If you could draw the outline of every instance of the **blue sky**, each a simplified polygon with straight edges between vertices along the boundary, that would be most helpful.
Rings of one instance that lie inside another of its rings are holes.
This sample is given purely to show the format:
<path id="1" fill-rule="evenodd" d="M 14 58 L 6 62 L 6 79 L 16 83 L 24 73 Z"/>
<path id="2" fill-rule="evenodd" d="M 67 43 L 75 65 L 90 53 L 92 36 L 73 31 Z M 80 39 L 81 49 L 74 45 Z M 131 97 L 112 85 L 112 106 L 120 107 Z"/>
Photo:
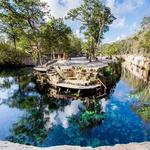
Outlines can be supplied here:
<path id="1" fill-rule="evenodd" d="M 150 0 L 102 0 L 107 6 L 111 8 L 112 12 L 115 16 L 117 18 L 114 23 L 110 26 L 110 30 L 106 33 L 105 34 L 105 38 L 103 41 L 104 43 L 111 42 L 118 40 L 120 40 L 128 36 L 129 36 L 138 31 L 140 24 L 141 21 L 144 16 L 149 16 L 150 14 Z M 42 0 L 45 1 L 49 4 L 51 12 L 51 15 L 57 17 L 57 18 L 62 17 L 64 17 L 70 9 L 78 7 L 82 2 L 82 0 Z M 76 21 L 72 22 L 73 21 L 66 21 L 66 24 L 70 26 L 75 34 L 78 36 L 83 38 L 83 34 L 79 32 L 80 23 Z"/>

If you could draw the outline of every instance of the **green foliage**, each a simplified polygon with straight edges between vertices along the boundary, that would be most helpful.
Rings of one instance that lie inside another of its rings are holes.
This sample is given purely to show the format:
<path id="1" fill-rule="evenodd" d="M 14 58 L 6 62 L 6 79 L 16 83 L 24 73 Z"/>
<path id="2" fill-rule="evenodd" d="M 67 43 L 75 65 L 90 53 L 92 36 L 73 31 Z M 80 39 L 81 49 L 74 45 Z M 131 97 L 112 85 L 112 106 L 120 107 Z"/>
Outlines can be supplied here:
<path id="1" fill-rule="evenodd" d="M 80 114 L 71 116 L 70 118 L 69 116 L 69 122 L 73 124 L 77 124 L 81 127 L 79 128 L 85 129 L 94 127 L 95 125 L 99 123 L 104 119 L 105 119 L 106 115 L 102 112 L 101 111 L 101 105 L 98 101 L 94 101 L 88 106 L 87 106 L 86 110 L 82 110 L 82 108 Z"/>
<path id="2" fill-rule="evenodd" d="M 110 44 L 106 44 L 103 46 L 103 50 L 99 50 L 99 54 L 107 55 L 108 56 L 117 55 L 121 53 L 122 47 L 122 43 L 116 43 L 118 42 Z"/>
<path id="3" fill-rule="evenodd" d="M 113 67 L 112 66 L 109 66 L 105 67 L 105 68 L 103 72 L 104 77 L 105 76 L 109 76 L 113 74 Z"/>
<path id="4" fill-rule="evenodd" d="M 24 114 L 17 122 L 13 124 L 12 128 L 10 130 L 10 135 L 6 139 L 13 142 L 17 142 L 23 144 L 30 144 L 37 145 L 43 141 L 46 137 L 48 132 L 45 126 L 46 124 L 46 119 L 44 118 L 43 111 L 42 99 L 39 95 L 38 93 L 34 94 L 33 94 L 35 91 L 35 87 L 31 85 L 32 81 L 30 76 L 31 70 L 29 72 L 29 68 L 24 68 L 22 69 L 17 69 L 13 70 L 9 69 L 0 73 L 3 75 L 5 81 L 3 85 L 0 86 L 3 88 L 8 88 L 12 87 L 10 85 L 14 84 L 18 86 L 18 89 L 14 90 L 14 91 L 13 95 L 9 98 L 12 100 L 4 102 L 11 108 L 17 108 L 23 111 L 25 113 Z M 13 76 L 12 80 L 9 80 L 10 75 Z M 11 74 L 10 74 L 11 70 L 12 72 Z"/>
<path id="5" fill-rule="evenodd" d="M 150 56 L 150 29 L 148 29 L 144 31 L 142 29 L 141 31 L 137 33 L 133 36 L 124 40 L 119 41 L 112 43 L 108 44 L 104 44 L 103 46 L 103 50 L 101 51 L 100 49 L 98 53 L 104 55 L 110 56 L 114 55 L 131 54 L 138 54 L 146 56 Z"/>
<path id="6" fill-rule="evenodd" d="M 13 65 L 15 66 L 20 65 L 18 66 L 23 65 L 24 60 L 28 57 L 30 56 L 23 51 L 19 49 L 14 49 L 11 45 L 7 43 L 1 42 L 0 45 L 0 65 Z"/>
<path id="7" fill-rule="evenodd" d="M 77 55 L 81 53 L 82 53 L 82 46 L 81 48 L 82 43 L 81 39 L 72 34 L 69 36 L 70 43 L 70 47 L 68 53 L 69 53 L 73 56 Z"/>
<path id="8" fill-rule="evenodd" d="M 143 47 L 147 54 L 150 54 L 150 29 L 144 34 L 144 38 L 140 41 L 141 46 Z"/>
<path id="9" fill-rule="evenodd" d="M 92 52 L 94 58 L 95 56 L 95 51 L 96 45 L 99 45 L 104 34 L 109 29 L 109 25 L 113 22 L 115 18 L 111 13 L 111 12 L 110 8 L 106 7 L 103 3 L 98 0 L 83 0 L 83 3 L 77 8 L 70 10 L 67 17 L 66 17 L 67 19 L 78 20 L 82 22 L 81 30 L 84 30 L 84 33 L 88 40 L 92 40 Z"/>
<path id="10" fill-rule="evenodd" d="M 89 40 L 87 41 L 82 43 L 82 52 L 86 54 L 90 55 L 90 51 L 91 49 L 90 44 L 91 44 Z"/>
<path id="11" fill-rule="evenodd" d="M 150 101 L 150 87 L 148 86 L 141 85 L 141 87 L 140 87 L 135 91 L 131 94 L 131 97 L 133 97 L 140 100 L 142 104 L 149 103 Z"/>
<path id="12" fill-rule="evenodd" d="M 149 122 L 150 122 L 150 105 L 149 107 L 145 106 L 142 107 L 136 110 L 136 113 L 140 115 L 143 119 Z"/>
<path id="13" fill-rule="evenodd" d="M 138 54 L 146 56 L 150 56 L 150 17 L 144 17 L 142 22 L 141 24 L 142 28 L 139 32 L 132 36 L 123 40 L 114 42 L 115 43 L 105 44 L 103 46 L 103 51 L 99 50 L 98 54 L 106 55 L 110 56 L 114 55 L 131 54 Z"/>
<path id="14" fill-rule="evenodd" d="M 105 115 L 103 114 L 97 114 L 93 111 L 86 111 L 81 115 L 80 120 L 80 124 L 87 126 L 90 126 L 92 124 L 90 123 L 98 122 L 104 119 L 105 117 Z"/>
<path id="15" fill-rule="evenodd" d="M 19 143 L 24 144 L 28 144 L 32 143 L 33 145 L 37 145 L 39 144 L 45 139 L 47 135 L 47 131 L 45 127 L 46 120 L 44 121 L 43 117 L 41 112 L 36 110 L 37 109 L 32 109 L 31 111 L 30 109 L 30 114 L 24 116 L 18 123 L 14 124 L 12 132 L 12 135 L 8 137 L 9 142 L 10 141 Z"/>
<path id="16" fill-rule="evenodd" d="M 42 2 L 39 0 L 26 0 L 22 1 L 10 0 L 12 1 L 6 0 L 1 0 L 0 3 L 0 23 L 1 29 L 0 27 L 0 32 L 6 34 L 7 38 L 12 42 L 14 46 L 14 50 L 18 49 L 18 47 L 17 42 L 24 43 L 19 41 L 23 39 L 27 42 L 25 42 L 25 46 L 22 47 L 22 51 L 26 51 L 30 49 L 30 51 L 32 50 L 33 46 L 36 46 L 39 59 L 40 59 L 40 49 L 38 41 L 39 33 L 38 31 L 41 24 L 44 23 L 44 17 L 46 14 L 45 10 L 47 10 L 46 8 L 46 4 Z"/>
<path id="17" fill-rule="evenodd" d="M 51 18 L 51 19 L 48 23 L 44 24 L 41 28 L 41 45 L 44 50 L 47 51 L 63 52 L 68 51 L 70 47 L 70 43 L 69 36 L 71 34 L 71 30 L 69 26 L 68 28 L 66 24 L 65 26 L 63 19 L 59 18 L 60 19 Z"/>
<path id="18" fill-rule="evenodd" d="M 141 23 L 141 25 L 142 27 L 146 27 L 150 26 L 150 16 L 146 16 L 148 17 L 144 17 Z"/>

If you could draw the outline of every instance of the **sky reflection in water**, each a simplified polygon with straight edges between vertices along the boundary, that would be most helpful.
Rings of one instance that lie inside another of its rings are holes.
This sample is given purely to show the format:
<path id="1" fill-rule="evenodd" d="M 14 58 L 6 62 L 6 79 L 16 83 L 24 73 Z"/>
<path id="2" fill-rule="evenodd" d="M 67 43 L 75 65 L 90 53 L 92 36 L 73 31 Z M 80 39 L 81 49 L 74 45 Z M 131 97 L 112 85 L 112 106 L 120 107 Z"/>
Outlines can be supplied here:
<path id="1" fill-rule="evenodd" d="M 0 140 L 8 140 L 21 143 L 29 144 L 46 147 L 46 146 L 63 145 L 67 144 L 72 145 L 90 146 L 94 147 L 104 145 L 113 145 L 118 143 L 139 142 L 146 141 L 150 140 L 150 123 L 146 122 L 138 115 L 134 112 L 132 105 L 140 102 L 134 97 L 131 97 L 130 94 L 136 90 L 132 87 L 122 79 L 117 83 L 115 88 L 114 88 L 109 96 L 108 100 L 93 101 L 91 100 L 85 102 L 78 100 L 71 101 L 67 100 L 63 101 L 51 99 L 45 99 L 45 95 L 41 96 L 35 89 L 35 85 L 30 77 L 26 73 L 27 77 L 17 76 L 6 76 L 0 77 L 0 136 Z M 97 116 L 99 119 L 102 112 L 105 112 L 105 118 L 100 120 L 98 119 L 93 121 L 85 115 Z"/>

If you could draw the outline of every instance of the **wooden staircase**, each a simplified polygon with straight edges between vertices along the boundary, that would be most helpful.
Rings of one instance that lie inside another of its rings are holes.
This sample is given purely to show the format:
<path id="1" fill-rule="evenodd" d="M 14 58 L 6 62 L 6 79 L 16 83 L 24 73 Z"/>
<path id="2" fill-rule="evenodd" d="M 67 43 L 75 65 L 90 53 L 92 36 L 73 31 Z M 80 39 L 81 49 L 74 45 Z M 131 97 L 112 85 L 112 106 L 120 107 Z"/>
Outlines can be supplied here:
<path id="1" fill-rule="evenodd" d="M 58 71 L 57 69 L 56 71 L 56 68 L 52 66 L 47 70 L 46 76 L 47 74 L 48 79 L 47 77 L 48 83 L 52 84 L 50 85 L 55 85 L 55 84 L 63 82 L 65 80 L 62 74 L 61 76 L 59 72 Z"/>

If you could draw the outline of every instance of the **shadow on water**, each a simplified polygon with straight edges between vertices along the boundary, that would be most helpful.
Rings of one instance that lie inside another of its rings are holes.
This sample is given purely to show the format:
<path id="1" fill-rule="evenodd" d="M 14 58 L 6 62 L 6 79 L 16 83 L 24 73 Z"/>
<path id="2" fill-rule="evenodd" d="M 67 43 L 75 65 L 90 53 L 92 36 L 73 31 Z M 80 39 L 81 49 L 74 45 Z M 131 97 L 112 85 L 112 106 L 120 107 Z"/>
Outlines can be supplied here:
<path id="1" fill-rule="evenodd" d="M 46 93 L 43 94 L 38 92 L 35 84 L 32 79 L 31 69 L 27 68 L 20 70 L 6 70 L 0 71 L 0 114 L 2 114 L 0 117 L 0 140 L 8 140 L 14 142 L 44 147 L 58 145 L 73 145 L 90 146 L 95 147 L 105 145 L 113 145 L 118 143 L 139 142 L 150 140 L 150 125 L 147 120 L 143 115 L 143 107 L 149 107 L 149 89 L 145 83 L 138 79 L 134 79 L 133 75 L 128 70 L 123 70 L 121 79 L 117 83 L 115 87 L 111 91 L 108 97 L 100 100 L 94 100 L 87 98 L 83 100 L 78 99 L 70 100 L 61 100 L 54 98 L 48 97 Z"/>

